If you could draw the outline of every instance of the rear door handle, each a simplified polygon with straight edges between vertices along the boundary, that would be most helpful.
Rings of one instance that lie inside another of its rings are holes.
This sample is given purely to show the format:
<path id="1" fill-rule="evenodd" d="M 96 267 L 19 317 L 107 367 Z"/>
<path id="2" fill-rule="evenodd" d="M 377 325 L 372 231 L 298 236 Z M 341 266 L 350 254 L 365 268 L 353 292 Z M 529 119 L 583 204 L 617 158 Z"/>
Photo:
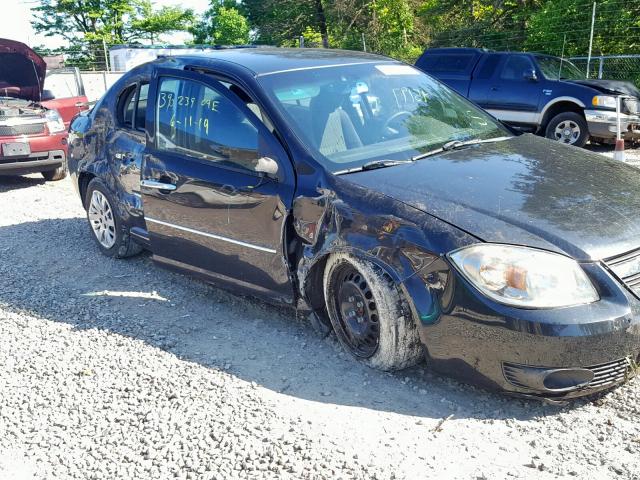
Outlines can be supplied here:
<path id="1" fill-rule="evenodd" d="M 169 183 L 160 182 L 155 180 L 147 179 L 143 179 L 145 180 L 141 180 L 140 185 L 143 187 L 160 190 L 173 191 L 177 189 L 176 185 Z"/>
<path id="2" fill-rule="evenodd" d="M 114 155 L 115 158 L 121 160 L 122 160 L 134 157 L 133 156 L 131 152 L 115 152 Z"/>

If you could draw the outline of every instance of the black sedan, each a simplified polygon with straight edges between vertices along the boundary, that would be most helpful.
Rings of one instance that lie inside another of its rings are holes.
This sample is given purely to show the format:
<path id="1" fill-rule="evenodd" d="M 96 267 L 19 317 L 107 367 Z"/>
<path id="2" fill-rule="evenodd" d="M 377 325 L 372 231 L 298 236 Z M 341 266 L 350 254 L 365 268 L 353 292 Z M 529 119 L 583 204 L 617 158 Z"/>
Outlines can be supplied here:
<path id="1" fill-rule="evenodd" d="M 530 135 L 517 135 L 439 82 L 408 65 L 383 57 L 353 51 L 255 48 L 160 59 L 126 73 L 88 114 L 76 118 L 71 127 L 69 167 L 87 214 L 92 235 L 105 256 L 126 257 L 148 248 L 158 263 L 234 290 L 310 309 L 317 328 L 333 329 L 346 350 L 373 367 L 387 370 L 404 368 L 426 357 L 432 367 L 471 382 L 524 395 L 559 399 L 588 394 L 621 383 L 635 372 L 640 352 L 640 176 L 633 168 L 584 151 Z"/>

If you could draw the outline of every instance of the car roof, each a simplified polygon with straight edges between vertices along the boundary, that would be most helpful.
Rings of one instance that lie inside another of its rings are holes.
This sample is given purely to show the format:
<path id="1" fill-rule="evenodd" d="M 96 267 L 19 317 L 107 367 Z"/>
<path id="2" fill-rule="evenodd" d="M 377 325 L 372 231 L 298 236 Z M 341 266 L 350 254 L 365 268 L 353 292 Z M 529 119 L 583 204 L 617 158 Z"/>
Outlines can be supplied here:
<path id="1" fill-rule="evenodd" d="M 195 60 L 200 65 L 208 59 L 218 61 L 226 61 L 240 65 L 250 70 L 256 75 L 263 75 L 286 71 L 364 63 L 399 62 L 390 58 L 379 55 L 356 51 L 328 49 L 296 48 L 257 47 L 259 48 L 232 48 L 193 54 L 179 55 L 170 58 L 183 64 L 187 64 Z"/>
<path id="2" fill-rule="evenodd" d="M 441 53 L 439 54 L 448 53 L 483 53 L 490 52 L 490 50 L 479 48 L 455 47 L 443 47 L 441 48 L 429 48 L 425 50 L 424 54 L 433 53 Z"/>

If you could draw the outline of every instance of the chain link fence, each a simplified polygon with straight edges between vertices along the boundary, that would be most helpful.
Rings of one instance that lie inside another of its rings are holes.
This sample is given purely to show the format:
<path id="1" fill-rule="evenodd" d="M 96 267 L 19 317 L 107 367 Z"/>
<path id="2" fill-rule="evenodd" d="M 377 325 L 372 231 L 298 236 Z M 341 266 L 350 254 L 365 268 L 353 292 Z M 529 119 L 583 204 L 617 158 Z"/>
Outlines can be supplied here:
<path id="1" fill-rule="evenodd" d="M 589 65 L 588 72 L 588 77 L 596 79 L 624 80 L 633 82 L 636 86 L 640 87 L 640 54 L 638 55 L 614 55 L 592 56 L 590 60 L 586 57 L 572 57 L 570 60 L 585 73 L 587 72 L 587 65 Z"/>

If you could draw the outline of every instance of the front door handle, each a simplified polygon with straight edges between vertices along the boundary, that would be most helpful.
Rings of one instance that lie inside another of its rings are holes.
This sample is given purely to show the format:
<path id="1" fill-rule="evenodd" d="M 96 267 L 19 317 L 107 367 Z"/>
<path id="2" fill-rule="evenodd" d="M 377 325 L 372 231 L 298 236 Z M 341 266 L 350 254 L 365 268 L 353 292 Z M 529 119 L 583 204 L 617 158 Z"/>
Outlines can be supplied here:
<path id="1" fill-rule="evenodd" d="M 172 191 L 176 190 L 176 185 L 169 183 L 160 182 L 155 180 L 147 179 L 143 179 L 145 180 L 141 180 L 140 185 L 144 187 L 161 190 Z"/>

